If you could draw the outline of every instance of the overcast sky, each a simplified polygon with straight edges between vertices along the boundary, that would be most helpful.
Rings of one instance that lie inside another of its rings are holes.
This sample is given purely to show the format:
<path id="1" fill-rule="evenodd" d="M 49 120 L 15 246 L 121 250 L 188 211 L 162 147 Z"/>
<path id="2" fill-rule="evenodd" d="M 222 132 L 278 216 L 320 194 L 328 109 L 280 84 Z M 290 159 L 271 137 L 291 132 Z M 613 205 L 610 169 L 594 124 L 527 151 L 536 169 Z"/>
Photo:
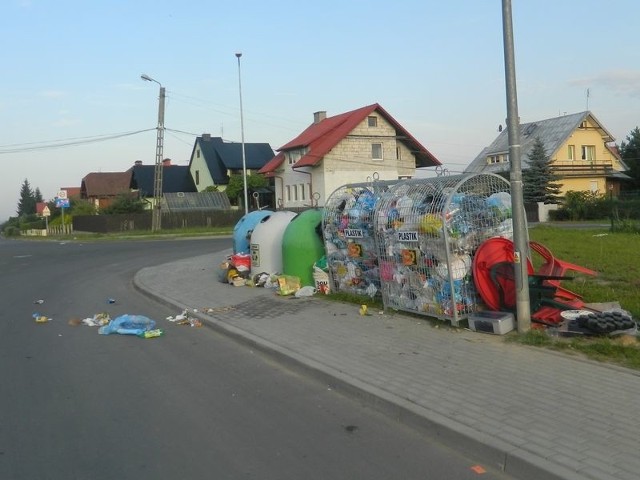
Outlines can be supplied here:
<path id="1" fill-rule="evenodd" d="M 21 184 L 26 179 L 49 201 L 61 187 L 78 186 L 89 172 L 125 171 L 137 160 L 154 164 L 159 85 L 139 79 L 143 72 L 160 82 L 167 90 L 164 155 L 180 166 L 188 164 L 195 137 L 205 132 L 232 141 L 241 141 L 237 52 L 242 52 L 241 69 L 245 142 L 267 142 L 276 150 L 310 125 L 315 111 L 324 110 L 330 116 L 375 103 L 379 103 L 452 172 L 461 172 L 496 135 L 506 116 L 501 0 L 408 0 L 242 1 L 238 2 L 143 0 L 2 0 L 0 7 L 0 159 L 3 169 L 0 179 L 0 222 L 16 214 Z M 523 123 L 590 109 L 620 143 L 640 122 L 640 51 L 637 38 L 640 3 L 636 0 L 512 0 L 519 113 Z"/>

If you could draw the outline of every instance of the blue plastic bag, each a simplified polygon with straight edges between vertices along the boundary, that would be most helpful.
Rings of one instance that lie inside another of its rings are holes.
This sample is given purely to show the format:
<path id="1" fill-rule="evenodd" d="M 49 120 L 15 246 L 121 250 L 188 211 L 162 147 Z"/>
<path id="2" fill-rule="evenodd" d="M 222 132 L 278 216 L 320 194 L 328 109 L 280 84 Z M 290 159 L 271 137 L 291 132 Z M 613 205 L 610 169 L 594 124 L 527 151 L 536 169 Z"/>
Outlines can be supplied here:
<path id="1" fill-rule="evenodd" d="M 99 334 L 107 335 L 115 333 L 119 334 L 138 335 L 142 335 L 146 331 L 153 330 L 156 324 L 154 320 L 152 320 L 145 316 L 125 314 L 111 320 L 108 324 L 101 327 L 98 329 Z"/>

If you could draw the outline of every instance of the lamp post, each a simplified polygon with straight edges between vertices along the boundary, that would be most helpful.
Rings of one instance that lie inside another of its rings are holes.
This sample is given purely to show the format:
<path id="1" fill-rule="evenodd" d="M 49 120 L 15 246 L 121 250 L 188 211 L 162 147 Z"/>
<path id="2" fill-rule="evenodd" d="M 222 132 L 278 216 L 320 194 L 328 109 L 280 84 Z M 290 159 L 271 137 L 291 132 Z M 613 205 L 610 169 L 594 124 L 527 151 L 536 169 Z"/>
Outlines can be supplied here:
<path id="1" fill-rule="evenodd" d="M 516 304 L 517 328 L 519 333 L 525 333 L 530 330 L 531 320 L 527 262 L 529 245 L 524 213 L 522 171 L 521 166 L 521 152 L 516 82 L 511 0 L 502 0 L 503 35 L 507 108 L 508 137 L 509 141 L 510 179 L 512 202 L 512 213 L 514 245 L 514 267 L 516 291 Z"/>
<path id="2" fill-rule="evenodd" d="M 141 74 L 141 79 L 147 81 L 154 82 L 158 84 L 160 88 L 159 93 L 159 100 L 156 149 L 156 158 L 154 176 L 154 197 L 152 213 L 152 231 L 156 232 L 161 229 L 162 217 L 161 206 L 162 194 L 163 172 L 163 154 L 164 132 L 165 93 L 165 88 L 156 80 L 145 74 Z"/>
<path id="3" fill-rule="evenodd" d="M 247 181 L 246 158 L 245 147 L 244 132 L 243 111 L 242 98 L 241 75 L 241 70 L 240 59 L 243 53 L 239 52 L 234 55 L 237 57 L 238 67 L 238 77 L 239 91 L 240 107 L 241 129 L 241 144 L 242 154 L 243 176 L 244 200 L 244 204 L 245 216 L 248 212 L 248 204 Z"/>

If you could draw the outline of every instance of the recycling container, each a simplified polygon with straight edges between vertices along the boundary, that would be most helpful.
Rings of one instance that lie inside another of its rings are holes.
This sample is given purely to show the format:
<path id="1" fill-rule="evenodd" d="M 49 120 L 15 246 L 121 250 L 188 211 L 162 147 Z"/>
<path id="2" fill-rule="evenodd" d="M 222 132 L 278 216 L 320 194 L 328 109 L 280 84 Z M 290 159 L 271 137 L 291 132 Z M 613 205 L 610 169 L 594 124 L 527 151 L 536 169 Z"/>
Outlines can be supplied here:
<path id="1" fill-rule="evenodd" d="M 286 228 L 283 236 L 282 245 L 283 274 L 297 276 L 300 280 L 301 286 L 314 286 L 313 267 L 314 263 L 324 256 L 324 245 L 321 232 L 323 213 L 322 209 L 314 208 L 302 212 L 292 219 Z"/>
<path id="2" fill-rule="evenodd" d="M 464 174 L 412 180 L 397 183 L 378 203 L 374 218 L 379 258 L 382 296 L 385 307 L 431 316 L 446 320 L 457 326 L 460 320 L 479 310 L 479 297 L 473 281 L 472 264 L 476 250 L 486 240 L 493 237 L 513 237 L 510 185 L 504 178 L 493 174 Z"/>
<path id="3" fill-rule="evenodd" d="M 252 232 L 255 227 L 259 222 L 274 213 L 270 210 L 256 210 L 246 214 L 235 224 L 233 231 L 233 251 L 235 254 L 242 253 L 246 254 L 250 253 L 250 240 Z"/>
<path id="4" fill-rule="evenodd" d="M 341 292 L 368 297 L 380 296 L 380 275 L 378 261 L 377 247 L 375 242 L 374 219 L 377 204 L 380 200 L 398 180 L 388 181 L 375 180 L 371 182 L 346 184 L 335 190 L 325 201 L 322 232 L 325 244 L 331 291 Z"/>
<path id="5" fill-rule="evenodd" d="M 251 237 L 250 247 L 251 259 L 251 272 L 258 273 L 279 274 L 283 273 L 282 249 L 282 241 L 286 227 L 296 215 L 296 212 L 284 211 L 277 211 L 259 221 L 253 230 Z"/>

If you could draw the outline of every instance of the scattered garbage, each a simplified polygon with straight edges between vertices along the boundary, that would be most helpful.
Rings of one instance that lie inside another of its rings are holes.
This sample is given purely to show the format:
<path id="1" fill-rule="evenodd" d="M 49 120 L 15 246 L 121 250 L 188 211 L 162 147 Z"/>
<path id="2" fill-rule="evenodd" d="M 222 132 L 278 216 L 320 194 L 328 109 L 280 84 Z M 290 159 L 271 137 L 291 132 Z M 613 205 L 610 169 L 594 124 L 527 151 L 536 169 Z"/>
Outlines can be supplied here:
<path id="1" fill-rule="evenodd" d="M 313 296 L 316 292 L 315 288 L 311 286 L 303 286 L 295 292 L 294 296 L 299 298 L 302 297 L 308 297 Z"/>
<path id="2" fill-rule="evenodd" d="M 365 316 L 370 315 L 368 312 L 368 307 L 365 303 L 360 306 L 359 313 L 361 316 Z"/>
<path id="3" fill-rule="evenodd" d="M 300 284 L 300 280 L 298 277 L 289 275 L 281 275 L 277 277 L 278 285 L 278 295 L 286 296 L 294 294 L 301 288 Z"/>
<path id="4" fill-rule="evenodd" d="M 116 302 L 117 301 L 113 298 L 108 298 L 107 301 L 107 303 L 111 304 L 115 304 Z"/>
<path id="5" fill-rule="evenodd" d="M 162 336 L 165 332 L 161 329 L 155 329 L 151 330 L 145 331 L 137 335 L 143 338 L 154 338 Z"/>
<path id="6" fill-rule="evenodd" d="M 190 316 L 188 310 L 184 310 L 181 314 L 174 316 L 170 316 L 166 318 L 169 321 L 178 325 L 188 325 L 192 327 L 200 327 L 203 325 L 201 320 L 197 318 Z"/>
<path id="7" fill-rule="evenodd" d="M 107 324 L 102 326 L 98 329 L 99 334 L 106 335 L 117 333 L 117 334 L 145 336 L 144 333 L 155 329 L 156 323 L 154 320 L 142 315 L 138 315 L 124 314 L 112 320 Z"/>
<path id="8" fill-rule="evenodd" d="M 86 318 L 81 321 L 84 325 L 92 327 L 100 327 L 108 324 L 111 319 L 108 313 L 102 312 L 104 313 L 97 313 L 92 317 Z"/>
<path id="9" fill-rule="evenodd" d="M 35 299 L 34 304 L 43 304 L 44 302 L 44 300 L 40 299 L 36 300 Z"/>
<path id="10" fill-rule="evenodd" d="M 33 313 L 33 315 L 32 315 L 36 322 L 37 323 L 46 323 L 52 320 L 52 319 L 46 316 L 42 315 L 41 315 L 38 313 Z"/>

